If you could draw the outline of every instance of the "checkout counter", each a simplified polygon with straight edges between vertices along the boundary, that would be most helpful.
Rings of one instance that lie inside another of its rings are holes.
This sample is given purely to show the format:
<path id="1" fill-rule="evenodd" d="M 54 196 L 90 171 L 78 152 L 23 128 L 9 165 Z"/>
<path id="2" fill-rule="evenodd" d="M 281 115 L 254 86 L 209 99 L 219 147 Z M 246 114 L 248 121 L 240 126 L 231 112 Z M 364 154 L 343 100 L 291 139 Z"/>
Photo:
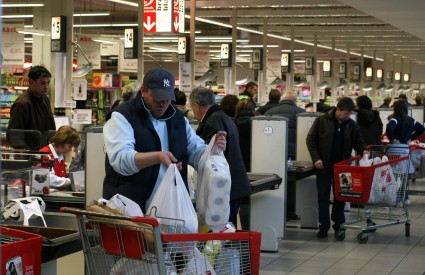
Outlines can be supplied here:
<path id="1" fill-rule="evenodd" d="M 251 173 L 270 173 L 278 175 L 283 180 L 278 190 L 268 190 L 250 195 L 250 230 L 262 232 L 261 251 L 277 252 L 278 248 L 278 241 L 285 236 L 286 215 L 287 169 L 287 149 L 288 139 L 287 135 L 288 129 L 288 119 L 281 116 L 257 116 L 252 118 L 252 130 Z"/>
<path id="2" fill-rule="evenodd" d="M 59 213 L 59 207 L 65 205 L 77 207 L 84 207 L 83 198 L 73 197 L 71 193 L 67 194 L 64 192 L 66 199 L 62 199 L 54 193 L 40 196 L 46 204 L 46 210 L 43 215 L 48 227 L 44 227 L 44 224 L 41 218 L 32 218 L 28 221 L 30 226 L 22 226 L 22 222 L 11 219 L 4 219 L 2 214 L 0 218 L 1 225 L 14 229 L 36 234 L 42 235 L 42 274 L 57 274 L 57 260 L 63 257 L 77 252 L 82 250 L 82 246 L 78 229 L 77 222 L 74 215 Z M 11 150 L 2 150 L 1 155 L 1 167 L 0 174 L 2 179 L 1 184 L 1 193 L 0 201 L 2 208 L 11 199 L 29 196 L 29 185 L 25 185 L 32 180 L 32 171 L 34 166 L 40 163 L 43 156 L 49 154 L 35 151 Z M 21 179 L 22 186 L 8 186 L 16 179 Z"/>

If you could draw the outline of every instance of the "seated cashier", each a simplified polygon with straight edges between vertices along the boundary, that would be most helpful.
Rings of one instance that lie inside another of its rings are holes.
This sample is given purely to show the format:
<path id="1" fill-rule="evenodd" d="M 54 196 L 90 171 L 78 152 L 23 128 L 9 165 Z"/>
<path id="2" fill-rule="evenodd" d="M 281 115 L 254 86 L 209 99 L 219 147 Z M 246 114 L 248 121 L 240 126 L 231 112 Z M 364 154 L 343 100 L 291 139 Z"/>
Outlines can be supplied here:
<path id="1" fill-rule="evenodd" d="M 41 152 L 46 152 L 50 153 L 50 158 L 53 159 L 53 168 L 50 174 L 50 187 L 60 189 L 62 190 L 69 186 L 71 182 L 67 176 L 65 160 L 64 156 L 71 151 L 73 147 L 77 147 L 80 143 L 80 137 L 78 131 L 73 128 L 69 126 L 61 126 L 52 137 L 49 141 L 49 145 L 44 147 L 39 150 Z"/>

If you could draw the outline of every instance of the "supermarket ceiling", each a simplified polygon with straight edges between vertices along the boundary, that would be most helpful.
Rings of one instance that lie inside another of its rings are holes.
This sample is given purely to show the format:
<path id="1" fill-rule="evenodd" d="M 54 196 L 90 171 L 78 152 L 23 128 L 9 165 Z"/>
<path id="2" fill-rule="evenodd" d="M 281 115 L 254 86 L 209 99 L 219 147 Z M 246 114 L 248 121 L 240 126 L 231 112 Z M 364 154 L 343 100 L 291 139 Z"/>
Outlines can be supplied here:
<path id="1" fill-rule="evenodd" d="M 374 55 L 378 58 L 395 58 L 399 60 L 425 63 L 425 17 L 422 13 L 425 9 L 425 1 L 421 0 L 397 1 L 391 0 L 239 0 L 200 0 L 195 1 L 196 9 L 196 16 L 195 31 L 202 31 L 196 37 L 213 36 L 231 36 L 232 15 L 236 14 L 236 18 L 238 30 L 238 39 L 246 39 L 237 45 L 246 49 L 237 52 L 245 53 L 250 49 L 250 45 L 258 45 L 263 43 L 261 32 L 268 32 L 268 45 L 276 45 L 285 49 L 290 49 L 290 40 L 292 28 L 296 41 L 295 48 L 306 52 L 296 54 L 302 56 L 312 55 L 314 47 L 307 45 L 314 42 L 316 37 L 318 46 L 317 50 L 318 56 L 330 56 L 329 49 L 334 41 L 336 48 L 364 54 L 370 56 Z M 111 14 L 107 16 L 74 17 L 74 33 L 99 37 L 123 37 L 124 27 L 87 27 L 87 25 L 104 23 L 111 24 L 123 23 L 136 24 L 138 19 L 137 10 L 137 0 L 74 0 L 74 13 L 106 11 Z M 177 42 L 145 42 L 146 49 L 158 47 L 175 51 L 177 47 Z M 3 8 L 3 14 L 31 13 L 33 8 Z M 200 44 L 196 43 L 196 47 L 216 47 L 221 41 Z M 186 17 L 190 14 L 191 1 L 185 1 Z M 346 58 L 346 53 L 336 52 L 336 58 Z M 159 58 L 168 53 L 156 53 L 152 51 L 152 55 Z M 31 25 L 33 19 L 29 18 L 24 21 L 24 25 Z M 13 3 L 21 2 L 25 3 L 32 2 L 27 0 L 14 0 Z M 186 31 L 189 31 L 189 19 L 186 19 Z M 13 1 L 3 1 L 4 5 Z M 155 34 L 156 38 L 165 34 Z M 146 33 L 147 38 L 153 36 Z M 116 2 L 128 2 L 126 4 Z"/>

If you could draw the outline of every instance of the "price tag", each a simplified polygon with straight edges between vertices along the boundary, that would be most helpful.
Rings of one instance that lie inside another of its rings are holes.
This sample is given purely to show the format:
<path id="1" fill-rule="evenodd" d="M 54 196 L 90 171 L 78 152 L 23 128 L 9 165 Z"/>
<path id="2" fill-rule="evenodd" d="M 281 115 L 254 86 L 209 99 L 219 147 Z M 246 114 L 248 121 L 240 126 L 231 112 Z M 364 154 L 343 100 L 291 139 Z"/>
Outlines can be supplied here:
<path id="1" fill-rule="evenodd" d="M 59 16 L 57 17 L 52 17 L 52 22 L 51 35 L 51 39 L 58 40 L 61 38 L 61 17 Z"/>
<path id="2" fill-rule="evenodd" d="M 76 101 L 72 100 L 64 100 L 64 107 L 67 108 L 76 108 Z"/>

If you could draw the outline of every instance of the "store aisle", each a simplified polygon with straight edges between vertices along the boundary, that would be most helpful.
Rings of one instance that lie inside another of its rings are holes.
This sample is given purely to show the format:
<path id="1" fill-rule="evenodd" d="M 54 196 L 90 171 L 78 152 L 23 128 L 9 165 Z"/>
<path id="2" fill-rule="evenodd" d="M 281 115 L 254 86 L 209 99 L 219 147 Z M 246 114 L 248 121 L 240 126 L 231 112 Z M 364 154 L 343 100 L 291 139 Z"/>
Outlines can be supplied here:
<path id="1" fill-rule="evenodd" d="M 371 274 L 375 275 L 384 274 L 425 274 L 425 196 L 410 196 L 412 203 L 409 209 L 411 221 L 411 237 L 405 237 L 404 224 L 396 225 L 378 229 L 375 233 L 369 234 L 369 241 L 365 244 L 358 244 L 357 239 L 358 230 L 347 230 L 345 240 L 341 242 L 335 240 L 333 230 L 327 239 L 316 239 L 317 230 L 301 229 L 295 226 L 287 228 L 287 237 L 279 243 L 279 253 L 261 253 L 261 275 L 303 274 Z M 425 179 L 420 179 L 411 187 L 416 190 L 425 190 Z M 352 208 L 350 213 L 353 214 L 356 209 Z"/>

